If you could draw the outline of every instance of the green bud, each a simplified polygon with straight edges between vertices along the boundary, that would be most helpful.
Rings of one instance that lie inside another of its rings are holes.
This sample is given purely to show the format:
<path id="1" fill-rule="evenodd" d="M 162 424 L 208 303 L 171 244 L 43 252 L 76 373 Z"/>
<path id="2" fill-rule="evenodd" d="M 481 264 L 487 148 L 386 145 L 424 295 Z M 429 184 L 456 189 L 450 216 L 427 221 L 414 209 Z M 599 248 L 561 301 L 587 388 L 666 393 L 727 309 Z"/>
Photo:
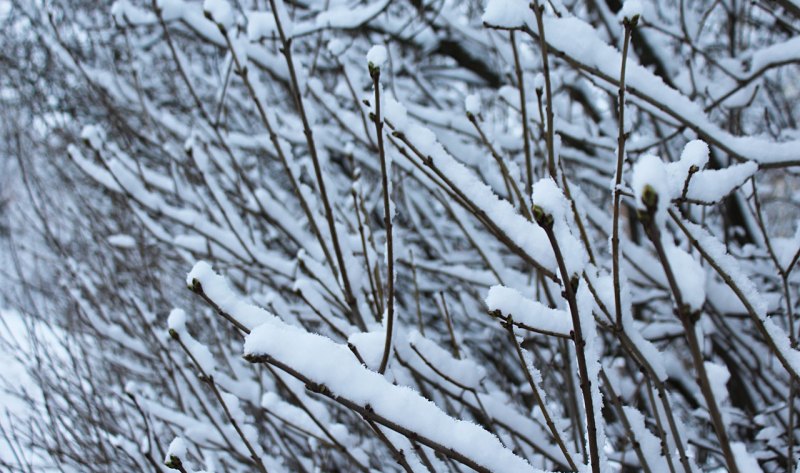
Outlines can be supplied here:
<path id="1" fill-rule="evenodd" d="M 577 292 L 578 287 L 580 282 L 580 278 L 576 275 L 575 275 L 571 277 L 570 282 L 571 287 L 573 292 Z"/>
<path id="2" fill-rule="evenodd" d="M 197 293 L 201 293 L 202 291 L 202 286 L 200 282 L 200 281 L 195 278 L 194 278 L 188 286 L 187 286 L 190 291 Z"/>
<path id="3" fill-rule="evenodd" d="M 373 80 L 379 77 L 380 75 L 380 67 L 371 62 L 368 63 L 368 68 L 370 76 Z"/>
<path id="4" fill-rule="evenodd" d="M 170 455 L 168 460 L 164 463 L 166 467 L 167 467 L 171 469 L 177 470 L 181 469 L 182 465 L 182 464 L 181 460 L 177 457 L 173 455 Z"/>
<path id="5" fill-rule="evenodd" d="M 648 184 L 646 184 L 643 190 L 641 199 L 646 208 L 649 210 L 655 209 L 658 203 L 659 198 L 658 194 L 653 187 Z"/>
<path id="6" fill-rule="evenodd" d="M 628 28 L 632 28 L 636 27 L 640 18 L 640 17 L 639 13 L 629 18 L 627 17 L 626 16 L 623 20 L 623 25 Z"/>
<path id="7" fill-rule="evenodd" d="M 532 208 L 534 219 L 540 226 L 550 228 L 553 224 L 554 220 L 552 215 L 548 214 L 544 209 L 539 206 L 534 204 Z"/>

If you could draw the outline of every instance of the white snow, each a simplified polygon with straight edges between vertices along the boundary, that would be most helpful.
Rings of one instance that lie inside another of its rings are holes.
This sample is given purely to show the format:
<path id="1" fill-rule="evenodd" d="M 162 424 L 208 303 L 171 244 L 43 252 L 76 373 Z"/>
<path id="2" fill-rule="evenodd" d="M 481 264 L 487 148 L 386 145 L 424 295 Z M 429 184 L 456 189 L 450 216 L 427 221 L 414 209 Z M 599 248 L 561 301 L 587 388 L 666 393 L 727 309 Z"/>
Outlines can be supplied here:
<path id="1" fill-rule="evenodd" d="M 198 364 L 200 369 L 207 375 L 213 375 L 216 370 L 216 362 L 210 350 L 204 345 L 193 338 L 188 332 L 186 327 L 187 319 L 186 313 L 180 309 L 173 309 L 168 316 L 168 327 L 171 335 L 177 336 L 182 344 L 189 353 L 194 362 Z"/>
<path id="2" fill-rule="evenodd" d="M 156 4 L 164 21 L 174 21 L 182 18 L 183 14 L 189 7 L 183 0 L 157 0 Z"/>
<path id="3" fill-rule="evenodd" d="M 490 311 L 499 311 L 506 317 L 511 316 L 516 323 L 522 324 L 532 330 L 558 334 L 567 337 L 573 329 L 571 316 L 563 310 L 552 309 L 539 302 L 525 297 L 514 289 L 499 285 L 495 285 L 490 288 L 486 297 L 485 302 Z"/>
<path id="4" fill-rule="evenodd" d="M 182 462 L 185 458 L 187 450 L 187 446 L 185 441 L 182 437 L 178 436 L 173 439 L 170 443 L 165 456 L 165 463 L 170 463 L 173 457 Z"/>
<path id="5" fill-rule="evenodd" d="M 482 18 L 483 22 L 493 26 L 509 28 L 517 28 L 523 26 L 527 20 L 533 18 L 533 12 L 530 10 L 528 2 L 524 0 L 489 0 Z"/>
<path id="6" fill-rule="evenodd" d="M 668 466 L 665 459 L 661 454 L 661 447 L 660 440 L 645 426 L 645 418 L 639 410 L 629 406 L 622 406 L 636 440 L 638 441 L 644 457 L 651 471 L 662 472 L 668 471 Z"/>
<path id="7" fill-rule="evenodd" d="M 402 132 L 408 127 L 408 113 L 405 107 L 390 94 L 382 94 L 383 105 L 382 112 L 386 120 L 390 121 L 395 129 Z"/>
<path id="8" fill-rule="evenodd" d="M 543 209 L 547 214 L 552 216 L 555 222 L 559 222 L 564 220 L 568 209 L 568 204 L 561 190 L 551 178 L 547 177 L 540 180 L 533 184 L 532 199 L 534 205 Z"/>
<path id="9" fill-rule="evenodd" d="M 709 147 L 703 140 L 692 140 L 685 145 L 679 161 L 666 164 L 666 168 L 668 176 L 667 185 L 669 189 L 671 199 L 685 198 L 703 203 L 714 203 L 719 201 L 745 182 L 758 170 L 758 165 L 753 162 L 748 162 L 732 165 L 726 168 L 715 170 L 703 170 L 709 159 Z M 694 173 L 689 178 L 691 167 L 695 167 Z M 687 189 L 686 185 L 687 177 L 690 181 Z M 686 194 L 682 195 L 685 188 Z"/>
<path id="10" fill-rule="evenodd" d="M 372 332 L 362 332 L 354 333 L 348 338 L 348 342 L 357 348 L 359 354 L 370 369 L 376 370 L 379 368 L 385 345 L 386 331 L 374 331 Z"/>
<path id="11" fill-rule="evenodd" d="M 641 0 L 625 0 L 620 10 L 617 14 L 617 19 L 621 21 L 623 18 L 632 19 L 637 16 L 641 17 L 643 13 L 643 6 Z"/>
<path id="12" fill-rule="evenodd" d="M 469 94 L 465 99 L 465 110 L 469 113 L 477 116 L 481 111 L 481 101 L 479 95 L 475 94 Z"/>
<path id="13" fill-rule="evenodd" d="M 135 240 L 132 236 L 125 234 L 115 234 L 107 237 L 107 241 L 113 246 L 120 248 L 134 248 L 136 244 Z"/>
<path id="14" fill-rule="evenodd" d="M 726 428 L 730 428 L 730 417 L 727 411 L 727 404 L 729 397 L 729 393 L 727 387 L 727 383 L 730 378 L 730 373 L 726 365 L 717 363 L 706 361 L 704 365 L 709 381 L 710 387 L 718 409 L 721 413 Z"/>
<path id="15" fill-rule="evenodd" d="M 748 452 L 745 444 L 741 442 L 731 442 L 731 449 L 733 452 L 737 466 L 740 472 L 757 473 L 763 473 L 763 471 L 756 457 L 755 457 Z M 799 464 L 797 468 L 800 468 Z"/>
<path id="16" fill-rule="evenodd" d="M 320 12 L 316 17 L 315 23 L 318 28 L 331 27 L 331 28 L 348 29 L 355 28 L 361 25 L 385 10 L 387 6 L 392 0 L 370 1 L 372 2 L 358 3 L 352 3 L 348 5 L 335 7 L 325 11 Z"/>
<path id="17" fill-rule="evenodd" d="M 688 305 L 694 311 L 701 308 L 705 300 L 705 295 L 706 277 L 704 269 L 689 253 L 675 246 L 665 242 L 664 249 L 672 271 L 675 277 L 676 283 L 681 293 L 684 303 Z"/>
<path id="18" fill-rule="evenodd" d="M 168 329 L 174 330 L 178 332 L 182 332 L 185 328 L 186 324 L 186 315 L 185 311 L 178 309 L 173 309 L 170 313 L 168 317 Z"/>
<path id="19" fill-rule="evenodd" d="M 366 56 L 369 65 L 376 68 L 381 68 L 388 59 L 388 53 L 386 47 L 383 45 L 373 45 L 369 50 Z"/>
<path id="20" fill-rule="evenodd" d="M 731 192 L 745 183 L 758 169 L 758 165 L 754 162 L 750 161 L 745 163 L 735 164 L 724 169 L 714 170 L 704 170 L 695 174 L 691 179 L 686 197 L 692 199 L 708 203 L 717 203 Z"/>
<path id="21" fill-rule="evenodd" d="M 258 41 L 262 39 L 268 39 L 278 35 L 276 23 L 272 12 L 256 11 L 248 12 L 247 36 L 250 41 Z"/>
<path id="22" fill-rule="evenodd" d="M 703 169 L 708 162 L 709 158 L 709 149 L 707 144 L 701 140 L 692 140 L 685 145 L 680 157 L 679 161 L 667 164 L 667 168 L 673 187 L 677 187 L 678 192 L 681 192 L 686 178 L 689 173 L 690 168 L 694 166 L 699 170 Z"/>
<path id="23" fill-rule="evenodd" d="M 204 0 L 203 7 L 203 11 L 213 22 L 229 31 L 235 23 L 235 17 L 233 9 L 227 0 Z"/>
<path id="24" fill-rule="evenodd" d="M 270 320 L 275 319 L 274 315 L 263 309 L 244 303 L 234 294 L 225 278 L 216 274 L 208 263 L 204 261 L 199 261 L 188 274 L 186 281 L 188 286 L 192 287 L 195 281 L 201 284 L 203 292 L 221 308 L 249 329 Z"/>
<path id="25" fill-rule="evenodd" d="M 347 46 L 345 42 L 338 38 L 334 38 L 328 42 L 327 47 L 330 52 L 335 56 L 339 56 L 345 51 Z"/>
<path id="26" fill-rule="evenodd" d="M 800 37 L 795 36 L 783 42 L 773 44 L 760 50 L 753 52 L 750 59 L 750 70 L 756 72 L 772 64 L 782 62 L 797 61 L 800 56 Z"/>
<path id="27" fill-rule="evenodd" d="M 132 4 L 126 0 L 117 0 L 111 5 L 110 12 L 115 21 L 119 25 L 129 25 L 148 24 L 151 20 L 153 16 L 151 12 L 142 9 Z"/>
<path id="28" fill-rule="evenodd" d="M 316 384 L 324 386 L 335 395 L 363 407 L 367 406 L 377 415 L 460 453 L 491 471 L 540 472 L 526 461 L 505 448 L 493 434 L 470 422 L 454 419 L 443 412 L 434 404 L 407 387 L 394 385 L 380 374 L 364 368 L 347 348 L 319 335 L 312 334 L 275 319 L 254 329 L 246 338 L 244 346 L 245 355 L 269 356 L 273 360 L 286 364 Z"/>
<path id="29" fill-rule="evenodd" d="M 82 128 L 80 136 L 82 140 L 87 141 L 92 148 L 96 150 L 101 149 L 105 138 L 105 134 L 99 126 L 95 125 L 87 125 Z"/>
<path id="30" fill-rule="evenodd" d="M 447 374 L 447 376 L 458 381 L 461 385 L 474 389 L 480 388 L 480 383 L 487 375 L 485 368 L 473 361 L 465 358 L 460 359 L 454 358 L 450 351 L 446 350 L 439 344 L 423 336 L 415 330 L 408 337 L 408 344 L 418 352 L 417 356 L 422 355 L 427 362 L 434 366 L 439 371 Z"/>
<path id="31" fill-rule="evenodd" d="M 659 224 L 664 222 L 665 215 L 672 193 L 669 184 L 668 176 L 665 163 L 655 155 L 648 154 L 639 158 L 633 168 L 632 185 L 636 199 L 636 204 L 638 208 L 643 209 L 646 207 L 644 200 L 646 193 L 654 193 L 657 198 L 657 202 L 655 210 L 656 214 L 656 220 Z"/>

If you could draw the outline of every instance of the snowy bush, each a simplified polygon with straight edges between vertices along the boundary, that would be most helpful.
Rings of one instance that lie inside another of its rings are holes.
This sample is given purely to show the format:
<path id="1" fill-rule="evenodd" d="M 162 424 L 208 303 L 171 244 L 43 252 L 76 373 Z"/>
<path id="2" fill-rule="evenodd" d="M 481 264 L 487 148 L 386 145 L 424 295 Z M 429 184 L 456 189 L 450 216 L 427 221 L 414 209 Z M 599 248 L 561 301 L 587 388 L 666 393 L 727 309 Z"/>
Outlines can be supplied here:
<path id="1" fill-rule="evenodd" d="M 800 7 L 791 0 L 722 1 L 426 0 L 119 0 L 115 2 L 11 0 L 0 4 L 0 98 L 4 137 L 0 157 L 15 178 L 0 198 L 7 208 L 2 301 L 24 316 L 28 330 L 2 345 L 28 368 L 34 387 L 7 378 L 4 386 L 31 406 L 0 425 L 8 449 L 0 459 L 11 471 L 349 472 L 724 471 L 796 471 L 800 358 L 794 316 L 800 280 L 793 270 L 800 254 L 798 218 Z"/>

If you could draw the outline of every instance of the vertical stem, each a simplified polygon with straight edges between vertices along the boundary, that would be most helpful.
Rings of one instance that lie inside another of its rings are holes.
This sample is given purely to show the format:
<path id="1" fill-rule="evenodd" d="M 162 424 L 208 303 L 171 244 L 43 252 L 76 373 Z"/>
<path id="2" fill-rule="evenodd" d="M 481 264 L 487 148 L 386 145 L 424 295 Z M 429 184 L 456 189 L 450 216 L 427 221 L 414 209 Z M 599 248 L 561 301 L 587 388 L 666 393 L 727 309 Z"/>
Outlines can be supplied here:
<path id="1" fill-rule="evenodd" d="M 365 226 L 361 218 L 358 199 L 358 194 L 354 186 L 351 192 L 353 200 L 354 210 L 356 216 L 362 249 L 364 256 L 371 293 L 374 303 L 374 312 L 375 319 L 379 321 L 381 316 L 381 306 L 372 272 L 372 264 L 371 266 L 365 235 Z"/>
<path id="2" fill-rule="evenodd" d="M 546 113 L 547 130 L 546 141 L 548 155 L 547 166 L 550 176 L 556 181 L 556 172 L 554 146 L 553 111 L 552 93 L 548 55 L 548 51 L 543 22 L 543 13 L 544 5 L 542 5 L 536 0 L 533 5 L 533 9 L 536 17 L 539 41 L 543 65 L 543 73 L 545 81 Z"/>
<path id="3" fill-rule="evenodd" d="M 676 311 L 683 326 L 693 363 L 697 376 L 697 380 L 707 406 L 711 420 L 723 453 L 729 473 L 739 473 L 728 435 L 723 422 L 721 413 L 712 389 L 705 367 L 701 347 L 695 329 L 697 319 L 689 312 L 689 306 L 684 304 L 681 293 L 674 274 L 665 252 L 660 236 L 660 232 L 654 221 L 655 215 L 650 215 L 645 227 L 646 233 L 653 243 L 661 263 L 665 271 L 669 285 L 677 307 Z M 656 208 L 652 207 L 651 213 Z"/>
<path id="4" fill-rule="evenodd" d="M 604 371 L 601 371 L 600 374 L 608 392 L 612 402 L 616 408 L 617 415 L 625 430 L 626 434 L 632 441 L 633 448 L 643 470 L 643 473 L 651 473 L 652 471 L 642 450 L 639 442 L 636 438 L 636 436 L 632 429 L 630 422 L 623 408 L 621 398 L 615 391 L 610 381 Z M 662 453 L 663 451 L 663 443 L 662 445 Z"/>
<path id="5" fill-rule="evenodd" d="M 521 115 L 526 171 L 526 187 L 525 191 L 526 195 L 530 195 L 531 189 L 533 182 L 533 177 L 530 142 L 528 127 L 528 122 L 526 101 L 524 79 L 524 75 L 522 69 L 516 44 L 515 33 L 512 29 L 510 32 L 510 40 L 514 59 L 520 102 Z"/>
<path id="6" fill-rule="evenodd" d="M 619 221 L 621 194 L 621 185 L 624 157 L 624 150 L 626 138 L 624 119 L 625 103 L 625 76 L 627 55 L 632 29 L 636 21 L 625 18 L 623 22 L 624 28 L 624 38 L 620 77 L 620 85 L 618 94 L 619 106 L 619 127 L 617 164 L 615 176 L 612 233 L 612 267 L 616 323 L 618 327 L 622 328 L 622 315 L 619 266 L 620 255 L 619 244 Z"/>
<path id="7" fill-rule="evenodd" d="M 787 403 L 789 411 L 788 416 L 787 436 L 788 452 L 788 466 L 787 471 L 794 471 L 795 458 L 794 457 L 794 442 L 795 410 L 794 401 L 796 393 L 796 386 L 794 377 L 790 377 L 789 392 Z M 797 341 L 794 329 L 793 310 L 792 306 L 791 293 L 789 286 L 788 273 L 784 272 L 782 279 L 787 310 L 787 315 L 788 319 L 791 344 L 793 348 L 797 348 Z"/>
<path id="8" fill-rule="evenodd" d="M 666 459 L 670 472 L 674 473 L 675 471 L 669 447 L 668 438 L 665 431 L 658 406 L 656 403 L 653 392 L 652 384 L 649 376 L 645 376 L 647 387 L 648 401 L 649 399 L 653 412 L 653 417 L 655 420 L 657 431 L 659 435 L 662 456 Z M 680 439 L 674 438 L 676 445 L 680 445 Z M 691 469 L 686 468 L 686 473 L 691 473 Z M 664 399 L 659 391 L 659 395 L 663 403 Z"/>
<path id="9" fill-rule="evenodd" d="M 389 358 L 394 320 L 394 267 L 393 244 L 388 172 L 383 139 L 383 121 L 381 116 L 380 93 L 380 67 L 373 67 L 370 63 L 370 74 L 373 80 L 375 104 L 375 115 L 373 119 L 376 129 L 378 148 L 380 159 L 384 212 L 384 223 L 386 234 L 387 256 L 387 316 L 385 346 L 378 372 L 382 374 L 385 372 Z"/>
<path id="10" fill-rule="evenodd" d="M 591 380 L 589 380 L 585 349 L 586 342 L 584 338 L 574 290 L 570 281 L 569 273 L 552 227 L 552 217 L 543 215 L 538 211 L 538 207 L 534 209 L 534 214 L 537 218 L 537 222 L 545 231 L 552 247 L 559 269 L 565 296 L 567 300 L 572 318 L 573 326 L 573 336 L 580 378 L 580 386 L 584 403 L 589 451 L 590 463 L 593 473 L 600 473 L 600 465 L 599 448 L 597 440 L 597 429 L 594 403 L 591 391 Z"/>
<path id="11" fill-rule="evenodd" d="M 519 205 L 520 212 L 530 221 L 532 218 L 529 211 L 527 202 L 523 197 L 516 182 L 510 173 L 502 158 L 494 146 L 490 143 L 481 127 L 479 125 L 476 117 L 471 113 L 467 115 L 468 120 L 472 123 L 478 133 L 483 144 L 489 149 L 490 153 L 497 163 L 503 175 L 505 184 L 506 184 L 510 199 L 513 206 L 513 195 L 516 195 Z M 530 190 L 530 183 L 528 183 L 528 193 Z M 527 114 L 523 110 L 523 115 Z M 510 194 L 513 190 L 514 194 Z"/>
<path id="12" fill-rule="evenodd" d="M 783 267 L 775 252 L 763 218 L 762 209 L 755 178 L 750 178 L 754 205 L 754 215 L 768 253 L 781 278 L 783 293 L 786 309 L 787 324 L 792 348 L 797 348 L 797 340 L 794 325 L 793 309 L 789 281 L 789 272 L 793 265 L 786 268 Z M 795 379 L 791 376 L 787 398 L 788 417 L 786 430 L 787 434 L 787 471 L 794 471 L 794 436 L 795 414 L 794 404 L 795 390 Z"/>
<path id="13" fill-rule="evenodd" d="M 320 163 L 312 131 L 305 110 L 293 61 L 291 49 L 291 39 L 286 37 L 276 5 L 276 0 L 270 0 L 270 4 L 281 41 L 282 51 L 286 60 L 292 86 L 293 97 L 302 121 L 305 135 L 313 165 L 316 179 L 319 189 L 340 272 L 344 289 L 344 295 L 348 306 L 352 312 L 354 321 L 362 330 L 366 330 L 366 328 L 350 283 L 337 232 L 332 208 L 327 193 Z"/>
<path id="14" fill-rule="evenodd" d="M 439 293 L 441 299 L 442 307 L 446 322 L 451 341 L 451 345 L 453 350 L 453 354 L 455 358 L 460 359 L 460 352 L 458 346 L 457 340 L 455 336 L 452 321 L 447 306 L 445 297 L 443 292 Z"/>
<path id="15" fill-rule="evenodd" d="M 513 321 L 510 316 L 506 326 L 506 328 L 513 344 L 522 368 L 524 375 L 530 386 L 536 403 L 541 410 L 547 426 L 551 433 L 559 448 L 562 452 L 570 468 L 575 471 L 579 470 L 567 448 L 565 443 L 554 423 L 532 375 L 529 370 L 519 343 L 514 332 Z"/>
<path id="16" fill-rule="evenodd" d="M 421 310 L 420 295 L 418 282 L 417 275 L 417 269 L 414 258 L 413 251 L 409 250 L 410 260 L 412 271 L 413 280 L 415 293 L 415 299 L 417 316 L 418 326 L 420 334 L 424 336 L 424 327 L 422 319 Z"/>
<path id="17" fill-rule="evenodd" d="M 794 465 L 795 461 L 794 456 L 794 433 L 795 415 L 794 402 L 796 387 L 794 378 L 790 378 L 788 400 L 787 400 L 789 412 L 788 413 L 787 437 L 788 453 L 787 462 L 788 464 L 787 471 L 792 472 L 794 471 Z"/>

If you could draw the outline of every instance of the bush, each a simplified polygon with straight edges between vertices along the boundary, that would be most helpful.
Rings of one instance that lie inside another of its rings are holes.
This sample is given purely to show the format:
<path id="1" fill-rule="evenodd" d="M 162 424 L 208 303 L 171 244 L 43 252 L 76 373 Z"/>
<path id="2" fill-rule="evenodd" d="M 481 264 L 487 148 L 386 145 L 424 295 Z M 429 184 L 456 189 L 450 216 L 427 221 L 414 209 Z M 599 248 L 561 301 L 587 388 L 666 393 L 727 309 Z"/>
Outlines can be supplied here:
<path id="1" fill-rule="evenodd" d="M 12 0 L 3 22 L 4 153 L 18 177 L 10 194 L 6 301 L 29 321 L 26 342 L 11 346 L 37 386 L 33 391 L 9 384 L 32 408 L 2 428 L 14 453 L 8 467 L 20 471 L 345 471 L 646 471 L 795 471 L 799 362 L 794 312 L 799 280 L 793 270 L 800 253 L 794 174 L 800 161 L 796 124 L 800 12 L 792 2 L 525 2 L 521 0 L 452 1 L 185 1 L 39 2 Z"/>

